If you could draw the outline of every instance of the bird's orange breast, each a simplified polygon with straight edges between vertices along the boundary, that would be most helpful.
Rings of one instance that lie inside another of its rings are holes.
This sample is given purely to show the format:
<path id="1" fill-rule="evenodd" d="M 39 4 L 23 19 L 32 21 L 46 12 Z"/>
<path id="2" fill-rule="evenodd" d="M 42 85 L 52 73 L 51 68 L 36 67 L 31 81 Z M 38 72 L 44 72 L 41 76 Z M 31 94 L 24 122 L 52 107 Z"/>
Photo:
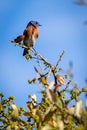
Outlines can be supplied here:
<path id="1" fill-rule="evenodd" d="M 30 26 L 27 28 L 26 27 L 24 34 L 26 39 L 27 36 L 28 38 L 32 37 L 33 34 L 34 36 L 37 40 L 38 34 L 38 29 L 36 27 Z"/>
<path id="2" fill-rule="evenodd" d="M 34 46 L 34 42 L 35 44 L 37 37 L 38 39 L 38 29 L 36 27 L 30 26 L 29 27 L 25 29 L 24 33 L 25 39 L 24 37 L 24 41 L 23 41 L 26 46 L 30 47 Z"/>

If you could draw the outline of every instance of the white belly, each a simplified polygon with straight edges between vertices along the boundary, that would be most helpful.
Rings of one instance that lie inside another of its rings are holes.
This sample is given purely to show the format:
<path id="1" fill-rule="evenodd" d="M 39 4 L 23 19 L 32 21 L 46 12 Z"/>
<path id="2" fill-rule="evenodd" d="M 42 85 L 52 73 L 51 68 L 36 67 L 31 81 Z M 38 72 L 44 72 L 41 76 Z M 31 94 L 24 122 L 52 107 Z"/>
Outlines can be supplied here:
<path id="1" fill-rule="evenodd" d="M 31 38 L 28 38 L 24 40 L 24 44 L 29 47 L 33 47 L 35 43 L 35 40 L 33 34 Z"/>

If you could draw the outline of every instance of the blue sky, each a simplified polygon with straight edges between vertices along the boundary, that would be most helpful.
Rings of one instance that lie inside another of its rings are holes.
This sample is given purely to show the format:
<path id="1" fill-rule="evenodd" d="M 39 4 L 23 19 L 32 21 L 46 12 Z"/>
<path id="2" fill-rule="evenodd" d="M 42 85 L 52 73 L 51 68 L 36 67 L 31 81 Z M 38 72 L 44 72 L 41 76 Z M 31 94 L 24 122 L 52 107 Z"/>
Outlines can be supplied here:
<path id="1" fill-rule="evenodd" d="M 65 50 L 65 54 L 62 61 L 60 65 L 64 70 L 68 70 L 67 69 L 71 60 L 73 63 L 73 72 L 75 76 L 74 79 L 79 85 L 79 87 L 81 87 L 85 85 L 85 78 L 87 78 L 87 27 L 83 24 L 84 22 L 87 18 L 87 7 L 85 6 L 79 6 L 74 4 L 72 0 L 39 0 L 0 0 L 0 62 L 1 60 L 0 67 L 0 91 L 2 91 L 6 97 L 12 95 L 16 96 L 16 101 L 18 105 L 22 105 L 23 106 L 28 99 L 27 100 L 27 95 L 30 93 L 34 94 L 37 93 L 38 87 L 34 86 L 29 86 L 27 82 L 27 80 L 33 78 L 35 75 L 33 68 L 35 65 L 35 61 L 28 61 L 22 56 L 23 50 L 22 48 L 18 47 L 16 47 L 11 43 L 8 41 L 13 39 L 17 36 L 22 33 L 25 28 L 27 24 L 30 20 L 36 20 L 43 26 L 39 28 L 39 37 L 34 48 L 42 55 L 47 58 L 51 63 L 55 64 L 57 60 L 59 55 L 62 51 L 63 50 Z"/>

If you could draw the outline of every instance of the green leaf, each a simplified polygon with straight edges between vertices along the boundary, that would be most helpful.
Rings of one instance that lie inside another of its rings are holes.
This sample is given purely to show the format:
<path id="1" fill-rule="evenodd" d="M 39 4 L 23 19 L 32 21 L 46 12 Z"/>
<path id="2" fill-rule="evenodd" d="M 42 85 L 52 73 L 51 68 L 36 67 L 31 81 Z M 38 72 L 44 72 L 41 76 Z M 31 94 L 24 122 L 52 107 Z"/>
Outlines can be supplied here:
<path id="1" fill-rule="evenodd" d="M 82 88 L 82 92 L 87 92 L 87 88 L 83 87 L 85 88 Z"/>
<path id="2" fill-rule="evenodd" d="M 32 55 L 31 54 L 27 54 L 26 53 L 25 58 L 28 60 L 32 59 Z"/>
<path id="3" fill-rule="evenodd" d="M 8 97 L 9 100 L 14 100 L 15 97 L 13 96 Z"/>
<path id="4" fill-rule="evenodd" d="M 33 119 L 37 122 L 39 122 L 39 116 L 37 115 L 32 115 Z"/>
<path id="5" fill-rule="evenodd" d="M 7 130 L 11 130 L 11 126 L 10 125 L 5 129 Z"/>
<path id="6" fill-rule="evenodd" d="M 0 97 L 4 97 L 5 96 L 1 93 L 0 92 Z"/>
<path id="7" fill-rule="evenodd" d="M 66 73 L 65 78 L 66 79 L 68 79 L 68 75 Z"/>
<path id="8" fill-rule="evenodd" d="M 59 68 L 59 71 L 62 71 L 62 68 Z"/>
<path id="9" fill-rule="evenodd" d="M 32 80 L 28 80 L 28 83 L 31 84 L 32 82 Z"/>
<path id="10" fill-rule="evenodd" d="M 54 128 L 47 124 L 46 126 L 45 124 L 45 126 L 40 129 L 42 130 L 54 130 Z"/>
<path id="11" fill-rule="evenodd" d="M 63 108 L 63 104 L 61 98 L 60 100 L 60 96 L 59 98 L 57 94 L 55 96 L 55 103 L 57 106 L 58 107 L 61 109 Z"/>

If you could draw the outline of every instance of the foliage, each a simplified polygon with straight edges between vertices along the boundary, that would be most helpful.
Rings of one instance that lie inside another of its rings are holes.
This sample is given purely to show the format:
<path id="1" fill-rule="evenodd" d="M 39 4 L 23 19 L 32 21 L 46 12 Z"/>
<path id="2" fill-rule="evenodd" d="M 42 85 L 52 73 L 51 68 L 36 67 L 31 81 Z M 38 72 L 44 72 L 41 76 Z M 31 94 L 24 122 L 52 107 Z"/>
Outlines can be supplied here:
<path id="1" fill-rule="evenodd" d="M 26 55 L 26 59 L 30 60 L 35 59 L 38 66 L 33 68 L 37 74 L 37 76 L 30 80 L 28 80 L 29 85 L 31 84 L 35 84 L 42 87 L 40 88 L 41 92 L 41 102 L 38 103 L 36 95 L 28 95 L 29 101 L 25 103 L 28 109 L 26 112 L 23 107 L 18 108 L 18 107 L 14 101 L 14 96 L 11 96 L 6 99 L 2 93 L 0 93 L 0 101 L 1 99 L 0 106 L 0 129 L 3 130 L 52 130 L 86 130 L 87 128 L 87 108 L 83 106 L 83 102 L 81 101 L 80 96 L 83 92 L 87 92 L 87 88 L 85 87 L 81 89 L 78 86 L 74 81 L 73 83 L 73 75 L 71 71 L 71 69 L 68 69 L 67 73 L 63 75 L 63 69 L 59 68 L 59 64 L 64 54 L 64 51 L 61 53 L 57 62 L 56 65 L 53 65 L 46 60 L 48 59 L 43 58 L 35 49 L 31 49 L 31 51 L 29 51 L 29 55 Z M 15 44 L 17 45 L 25 48 L 26 47 L 22 44 Z M 66 96 L 68 95 L 69 97 Z"/>

